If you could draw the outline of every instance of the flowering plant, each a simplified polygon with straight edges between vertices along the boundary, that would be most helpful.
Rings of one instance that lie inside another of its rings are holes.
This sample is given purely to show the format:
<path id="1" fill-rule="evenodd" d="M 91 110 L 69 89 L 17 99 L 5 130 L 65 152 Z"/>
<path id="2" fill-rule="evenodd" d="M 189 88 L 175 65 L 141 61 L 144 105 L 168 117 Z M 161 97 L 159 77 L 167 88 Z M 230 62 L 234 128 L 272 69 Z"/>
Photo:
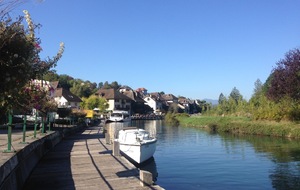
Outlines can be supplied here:
<path id="1" fill-rule="evenodd" d="M 13 108 L 13 107 L 21 105 L 22 102 L 26 102 L 28 99 L 26 92 L 26 88 L 32 88 L 31 95 L 37 98 L 37 96 L 41 96 L 40 101 L 44 100 L 44 91 L 38 91 L 38 87 L 28 86 L 29 81 L 40 77 L 47 73 L 51 69 L 56 66 L 59 59 L 61 58 L 64 51 L 64 43 L 61 43 L 58 53 L 52 59 L 48 58 L 45 60 L 41 60 L 39 54 L 42 50 L 41 45 L 41 40 L 35 36 L 35 29 L 41 26 L 34 24 L 30 16 L 29 11 L 24 11 L 25 17 L 20 17 L 14 22 L 11 18 L 2 16 L 0 22 L 0 95 L 0 106 L 2 111 L 5 111 Z M 21 23 L 25 19 L 28 25 L 28 29 Z M 35 100 L 32 96 L 30 100 Z"/>
<path id="2" fill-rule="evenodd" d="M 25 85 L 19 92 L 18 96 L 22 96 L 17 103 L 17 107 L 22 110 L 26 112 L 33 108 L 37 110 L 41 113 L 45 115 L 49 112 L 53 112 L 57 110 L 57 105 L 52 96 L 54 90 L 49 83 L 41 83 L 37 80 L 31 80 L 29 84 Z"/>

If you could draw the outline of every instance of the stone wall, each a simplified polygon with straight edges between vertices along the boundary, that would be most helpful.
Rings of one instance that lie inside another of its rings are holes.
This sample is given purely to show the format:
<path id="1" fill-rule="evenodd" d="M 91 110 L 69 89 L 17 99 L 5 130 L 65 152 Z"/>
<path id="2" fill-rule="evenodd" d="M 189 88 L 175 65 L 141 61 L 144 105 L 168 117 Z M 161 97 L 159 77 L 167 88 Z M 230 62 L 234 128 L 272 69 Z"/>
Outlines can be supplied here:
<path id="1" fill-rule="evenodd" d="M 22 149 L 17 152 L 6 162 L 0 166 L 0 190 L 17 190 L 22 189 L 24 184 L 32 171 L 41 158 L 57 144 L 61 141 L 64 137 L 74 133 L 83 127 L 78 126 L 67 128 L 61 131 L 57 131 L 43 137 L 43 138 L 35 140 L 35 141 L 29 144 Z"/>

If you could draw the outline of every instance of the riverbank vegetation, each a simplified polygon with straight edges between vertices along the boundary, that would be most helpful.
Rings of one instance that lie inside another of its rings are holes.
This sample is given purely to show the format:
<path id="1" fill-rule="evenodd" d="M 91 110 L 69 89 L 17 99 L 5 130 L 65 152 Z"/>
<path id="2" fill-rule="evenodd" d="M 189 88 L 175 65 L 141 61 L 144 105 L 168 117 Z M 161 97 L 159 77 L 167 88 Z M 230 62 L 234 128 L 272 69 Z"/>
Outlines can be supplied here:
<path id="1" fill-rule="evenodd" d="M 185 114 L 176 114 L 176 119 L 180 121 L 180 125 L 184 126 L 197 127 L 206 129 L 213 132 L 226 133 L 243 134 L 272 136 L 281 137 L 296 138 L 300 138 L 300 124 L 294 122 L 286 121 L 279 121 L 281 122 L 266 120 L 254 120 L 248 117 L 224 116 L 225 117 L 219 116 L 200 116 L 202 115 L 194 116 L 189 116 Z"/>
<path id="2" fill-rule="evenodd" d="M 264 84 L 260 80 L 256 80 L 253 95 L 249 101 L 244 100 L 242 96 L 236 88 L 233 89 L 229 97 L 227 99 L 222 93 L 219 97 L 219 105 L 215 107 L 207 112 L 208 115 L 226 115 L 245 116 L 250 117 L 254 120 L 291 121 L 296 122 L 300 120 L 300 74 L 300 49 L 295 49 L 290 51 L 286 54 L 284 59 L 280 60 Z"/>
<path id="3" fill-rule="evenodd" d="M 237 88 L 234 87 L 229 96 L 227 97 L 221 93 L 218 101 L 218 105 L 212 106 L 208 109 L 203 109 L 201 116 L 195 116 L 189 117 L 185 114 L 176 114 L 175 118 L 179 121 L 181 125 L 203 127 L 213 131 L 259 135 L 264 135 L 295 138 L 300 138 L 300 68 L 300 49 L 294 49 L 285 54 L 285 58 L 278 62 L 265 83 L 263 83 L 258 79 L 254 85 L 254 93 L 249 101 L 245 100 Z"/>

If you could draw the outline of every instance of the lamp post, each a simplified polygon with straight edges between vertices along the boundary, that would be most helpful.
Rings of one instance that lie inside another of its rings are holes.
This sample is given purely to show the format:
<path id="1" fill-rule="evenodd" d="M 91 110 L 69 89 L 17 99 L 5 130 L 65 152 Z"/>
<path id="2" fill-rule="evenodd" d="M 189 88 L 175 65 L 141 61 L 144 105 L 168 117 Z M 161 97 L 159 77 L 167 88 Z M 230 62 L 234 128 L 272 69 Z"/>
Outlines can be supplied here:
<path id="1" fill-rule="evenodd" d="M 4 150 L 5 153 L 8 153 L 15 152 L 11 150 L 12 142 L 12 110 L 9 110 L 8 121 L 9 119 L 8 124 L 8 137 L 7 150 Z"/>

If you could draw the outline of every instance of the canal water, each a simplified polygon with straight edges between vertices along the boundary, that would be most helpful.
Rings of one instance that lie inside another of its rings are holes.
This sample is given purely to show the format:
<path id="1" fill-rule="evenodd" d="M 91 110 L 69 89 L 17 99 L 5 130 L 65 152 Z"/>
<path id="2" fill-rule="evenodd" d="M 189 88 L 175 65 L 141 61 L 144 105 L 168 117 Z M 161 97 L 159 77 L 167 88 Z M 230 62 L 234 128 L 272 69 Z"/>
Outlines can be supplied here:
<path id="1" fill-rule="evenodd" d="M 133 121 L 130 123 L 118 124 L 118 127 L 134 126 L 145 129 L 157 137 L 157 148 L 153 158 L 141 168 L 152 172 L 154 177 L 155 183 L 168 190 L 181 190 L 186 189 L 190 190 L 207 189 L 217 190 L 232 189 L 239 189 L 248 190 L 257 189 L 261 190 L 272 189 L 300 189 L 300 141 L 272 137 L 252 136 L 241 136 L 226 134 L 221 134 L 211 133 L 203 129 L 169 126 L 162 121 L 151 121 Z"/>

